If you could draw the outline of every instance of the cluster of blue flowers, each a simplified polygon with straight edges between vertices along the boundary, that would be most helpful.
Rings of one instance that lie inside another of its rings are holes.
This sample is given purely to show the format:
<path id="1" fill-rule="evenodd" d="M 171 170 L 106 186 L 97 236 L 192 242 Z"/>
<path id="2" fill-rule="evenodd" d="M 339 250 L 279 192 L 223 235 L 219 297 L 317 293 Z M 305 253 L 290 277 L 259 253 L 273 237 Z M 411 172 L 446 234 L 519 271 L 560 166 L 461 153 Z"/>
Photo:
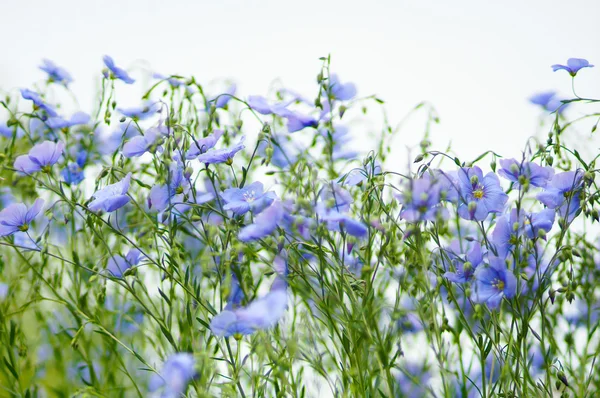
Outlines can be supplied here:
<path id="1" fill-rule="evenodd" d="M 52 305 L 65 305 L 58 324 L 46 327 L 42 316 L 35 323 L 48 330 L 43 348 L 56 351 L 65 335 L 74 351 L 66 376 L 100 392 L 104 383 L 125 383 L 120 396 L 147 391 L 165 397 L 181 397 L 192 383 L 198 395 L 215 391 L 212 380 L 230 372 L 219 388 L 229 384 L 241 397 L 248 388 L 269 396 L 258 376 L 244 381 L 242 368 L 248 359 L 272 367 L 260 375 L 286 394 L 298 394 L 296 382 L 282 382 L 283 368 L 298 360 L 308 363 L 338 395 L 375 388 L 383 395 L 423 396 L 436 376 L 428 368 L 401 362 L 400 338 L 410 334 L 451 331 L 460 345 L 460 330 L 467 329 L 476 350 L 485 351 L 482 335 L 494 336 L 495 365 L 508 368 L 524 359 L 508 350 L 525 348 L 530 324 L 511 324 L 521 332 L 516 345 L 502 324 L 505 314 L 528 321 L 538 311 L 549 311 L 543 294 L 563 293 L 572 302 L 574 243 L 583 241 L 570 231 L 577 218 L 598 221 L 594 161 L 584 163 L 577 151 L 570 151 L 578 165 L 571 168 L 558 132 L 519 159 L 504 159 L 492 152 L 491 171 L 485 173 L 475 162 L 466 162 L 432 150 L 424 140 L 417 172 L 401 177 L 385 168 L 387 151 L 366 153 L 354 145 L 346 115 L 375 97 L 359 98 L 356 86 L 329 72 L 329 60 L 324 58 L 314 102 L 288 89 L 279 89 L 273 99 L 258 95 L 238 97 L 236 85 L 229 85 L 218 95 L 210 97 L 196 79 L 152 74 L 156 81 L 137 107 L 119 107 L 115 88 L 137 82 L 107 55 L 102 72 L 102 96 L 95 116 L 79 111 L 65 117 L 60 106 L 48 100 L 56 86 L 66 90 L 73 79 L 67 71 L 46 59 L 40 68 L 48 75 L 44 86 L 19 91 L 24 103 L 5 100 L 6 121 L 0 124 L 0 142 L 5 149 L 3 158 L 0 230 L 2 257 L 12 249 L 19 254 L 8 277 L 0 276 L 0 303 L 12 294 L 19 298 L 25 290 L 17 281 L 30 274 L 36 301 L 54 294 Z M 445 395 L 470 396 L 476 391 L 487 397 L 486 382 L 502 383 L 486 369 L 491 347 L 482 357 L 477 371 L 453 368 L 444 342 L 428 335 L 429 343 L 440 360 L 440 373 Z M 566 107 L 574 102 L 547 91 L 530 99 L 560 121 Z M 19 385 L 20 365 L 11 348 L 5 362 L 12 370 L 0 384 L 15 385 L 27 397 L 42 384 Z M 552 65 L 553 71 L 565 70 L 574 78 L 581 69 L 594 66 L 584 59 L 569 59 L 566 65 Z M 120 357 L 120 376 L 93 359 L 108 356 Z M 537 348 L 540 369 L 552 373 L 548 348 Z M 90 327 L 110 343 L 95 351 L 97 340 Z M 25 330 L 3 336 L 14 343 L 14 334 L 27 341 Z M 452 159 L 453 168 L 436 166 L 443 157 Z M 331 383 L 328 373 L 339 369 L 343 376 Z M 282 346 L 260 340 L 276 334 Z M 131 360 L 143 363 L 143 371 L 132 371 Z M 228 337 L 234 337 L 238 344 L 235 356 Z M 417 391 L 410 386 L 417 377 L 423 385 Z M 147 358 L 165 358 L 158 368 Z M 445 373 L 452 373 L 456 383 L 446 382 Z M 373 375 L 380 370 L 386 383 Z M 24 312 L 15 308 L 4 315 Z M 291 321 L 282 323 L 289 310 Z"/>

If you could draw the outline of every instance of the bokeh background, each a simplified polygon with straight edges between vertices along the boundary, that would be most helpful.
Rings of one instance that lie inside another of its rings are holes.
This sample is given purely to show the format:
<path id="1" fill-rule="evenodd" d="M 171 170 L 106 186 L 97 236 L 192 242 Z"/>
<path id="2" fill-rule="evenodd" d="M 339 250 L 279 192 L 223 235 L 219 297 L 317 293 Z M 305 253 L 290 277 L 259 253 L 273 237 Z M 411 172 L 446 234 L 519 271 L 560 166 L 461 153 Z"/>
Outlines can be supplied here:
<path id="1" fill-rule="evenodd" d="M 67 0 L 0 0 L 0 24 L 3 36 L 0 58 L 0 91 L 11 92 L 43 79 L 45 74 L 37 68 L 44 56 L 68 69 L 76 80 L 72 86 L 82 110 L 91 112 L 101 76 L 102 55 L 109 54 L 139 80 L 153 71 L 168 74 L 194 75 L 201 82 L 229 78 L 238 82 L 239 95 L 266 94 L 274 80 L 311 97 L 316 93 L 315 77 L 321 65 L 319 57 L 332 54 L 332 68 L 342 79 L 356 82 L 361 96 L 373 94 L 384 99 L 391 124 L 398 122 L 419 102 L 427 99 L 436 109 L 442 121 L 431 136 L 439 149 L 450 141 L 456 152 L 468 158 L 491 148 L 507 156 L 517 156 L 528 138 L 540 130 L 540 110 L 526 101 L 535 92 L 555 90 L 564 95 L 571 93 L 570 78 L 564 71 L 553 73 L 549 65 L 566 62 L 567 57 L 586 58 L 599 67 L 582 71 L 577 79 L 578 93 L 583 96 L 600 96 L 600 0 L 547 1 L 541 0 L 489 2 L 473 1 L 376 1 L 186 0 L 115 0 L 93 1 Z M 423 129 L 417 123 L 404 128 L 395 142 L 399 147 L 414 146 Z M 145 85 L 119 88 L 120 96 L 131 101 L 138 97 Z M 366 135 L 355 129 L 354 135 L 366 141 Z"/>

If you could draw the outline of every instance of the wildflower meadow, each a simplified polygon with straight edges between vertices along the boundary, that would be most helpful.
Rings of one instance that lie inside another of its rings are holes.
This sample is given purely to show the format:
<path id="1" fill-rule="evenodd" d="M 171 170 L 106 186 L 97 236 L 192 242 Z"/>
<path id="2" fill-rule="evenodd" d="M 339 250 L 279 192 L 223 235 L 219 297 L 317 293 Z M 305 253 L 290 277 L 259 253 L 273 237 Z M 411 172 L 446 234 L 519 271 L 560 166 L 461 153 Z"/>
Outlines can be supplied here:
<path id="1" fill-rule="evenodd" d="M 573 91 L 564 97 L 550 90 L 529 98 L 540 114 L 540 132 L 515 144 L 514 154 L 496 153 L 493 148 L 472 159 L 464 158 L 459 147 L 434 147 L 428 127 L 442 122 L 431 104 L 421 103 L 412 111 L 423 119 L 420 144 L 401 162 L 394 139 L 401 129 L 384 120 L 375 132 L 354 121 L 387 111 L 384 99 L 360 90 L 360 83 L 335 72 L 336 61 L 323 56 L 308 97 L 281 85 L 259 93 L 242 93 L 231 80 L 209 85 L 197 78 L 158 71 L 145 80 L 110 56 L 99 57 L 95 76 L 100 86 L 93 109 L 75 109 L 68 66 L 43 59 L 32 85 L 7 93 L 0 102 L 0 397 L 600 397 L 600 250 L 597 148 L 581 144 L 594 136 L 600 117 L 597 99 L 577 96 L 578 75 L 598 72 L 586 59 L 572 58 L 543 72 L 572 81 Z M 138 84 L 145 92 L 134 105 L 120 101 L 121 93 Z"/>

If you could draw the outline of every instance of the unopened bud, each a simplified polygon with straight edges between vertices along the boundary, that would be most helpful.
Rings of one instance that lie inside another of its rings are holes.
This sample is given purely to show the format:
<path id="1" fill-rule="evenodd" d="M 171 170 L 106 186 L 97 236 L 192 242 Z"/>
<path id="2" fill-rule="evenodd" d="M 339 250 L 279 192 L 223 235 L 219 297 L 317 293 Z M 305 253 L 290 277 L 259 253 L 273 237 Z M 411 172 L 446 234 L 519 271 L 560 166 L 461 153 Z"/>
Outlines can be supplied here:
<path id="1" fill-rule="evenodd" d="M 420 154 L 415 158 L 414 163 L 418 163 L 422 161 L 424 157 L 423 154 Z"/>

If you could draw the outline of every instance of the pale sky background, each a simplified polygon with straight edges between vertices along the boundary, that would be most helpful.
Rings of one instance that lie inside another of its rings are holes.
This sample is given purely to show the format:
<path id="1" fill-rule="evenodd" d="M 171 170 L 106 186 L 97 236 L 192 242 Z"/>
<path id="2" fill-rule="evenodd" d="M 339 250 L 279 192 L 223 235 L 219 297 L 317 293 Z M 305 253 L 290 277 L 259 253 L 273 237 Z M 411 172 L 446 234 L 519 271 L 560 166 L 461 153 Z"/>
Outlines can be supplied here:
<path id="1" fill-rule="evenodd" d="M 356 82 L 360 96 L 375 94 L 385 100 L 391 122 L 398 122 L 417 103 L 426 99 L 435 106 L 441 118 L 441 125 L 434 132 L 433 138 L 439 149 L 451 139 L 455 151 L 465 159 L 491 148 L 507 156 L 516 156 L 539 125 L 539 110 L 526 100 L 536 92 L 553 89 L 567 96 L 570 92 L 570 78 L 565 71 L 553 73 L 550 64 L 565 63 L 568 57 L 586 58 L 599 67 L 583 70 L 578 77 L 579 95 L 600 98 L 600 1 L 511 0 L 499 2 L 467 0 L 449 1 L 367 1 L 183 0 L 161 1 L 119 0 L 90 1 L 74 0 L 0 0 L 0 22 L 3 38 L 0 53 L 0 90 L 5 91 L 29 86 L 44 79 L 44 73 L 36 68 L 45 57 L 68 69 L 76 80 L 72 86 L 84 111 L 91 112 L 93 95 L 98 85 L 103 55 L 108 54 L 139 79 L 144 68 L 167 74 L 193 75 L 203 82 L 218 78 L 232 78 L 237 81 L 240 95 L 266 94 L 272 81 L 278 78 L 288 87 L 310 96 L 315 93 L 315 78 L 320 66 L 319 57 L 332 53 L 332 68 L 342 79 Z M 419 123 L 402 132 L 396 141 L 401 150 L 422 134 Z M 142 88 L 121 86 L 118 90 L 137 94 Z M 367 136 L 358 127 L 353 133 L 365 141 Z"/>

